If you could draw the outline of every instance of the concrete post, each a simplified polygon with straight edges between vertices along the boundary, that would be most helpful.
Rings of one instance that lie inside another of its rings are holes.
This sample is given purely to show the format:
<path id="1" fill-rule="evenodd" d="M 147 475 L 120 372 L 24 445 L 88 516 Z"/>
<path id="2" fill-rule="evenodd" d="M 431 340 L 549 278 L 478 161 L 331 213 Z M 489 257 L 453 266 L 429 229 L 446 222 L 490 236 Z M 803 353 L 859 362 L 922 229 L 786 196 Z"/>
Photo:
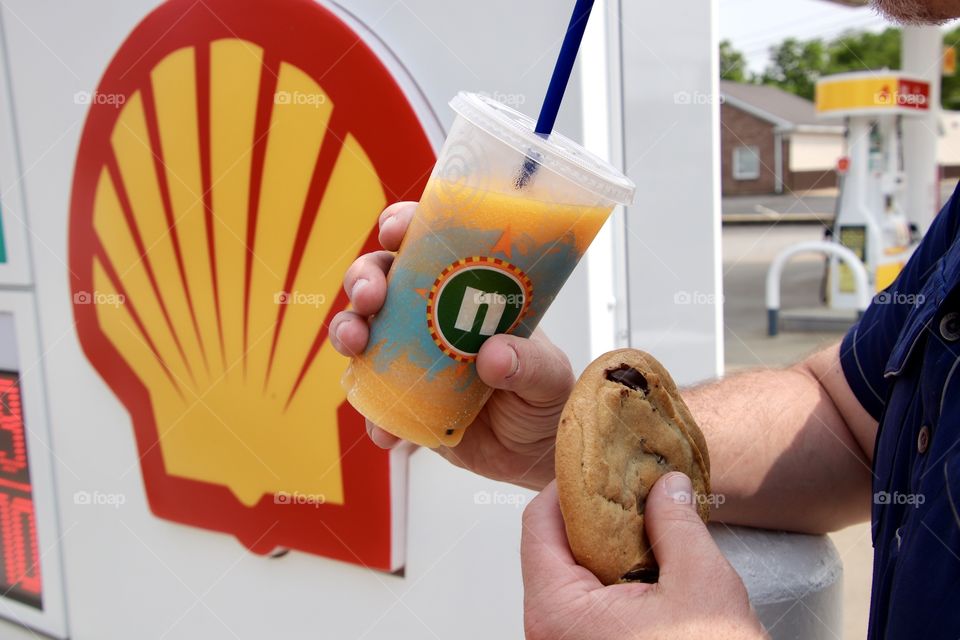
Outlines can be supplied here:
<path id="1" fill-rule="evenodd" d="M 723 373 L 722 274 L 720 252 L 720 148 L 718 30 L 718 1 L 657 3 L 655 11 L 640 1 L 620 0 L 618 16 L 611 22 L 613 35 L 620 43 L 620 70 L 611 83 L 620 118 L 611 131 L 622 138 L 622 163 L 627 174 L 637 185 L 636 203 L 626 210 L 623 235 L 625 250 L 629 344 L 653 352 L 682 384 L 714 378 Z"/>
<path id="2" fill-rule="evenodd" d="M 829 537 L 765 531 L 710 523 L 710 530 L 720 549 L 744 581 L 752 604 L 762 624 L 774 640 L 831 640 L 842 636 L 842 562 Z"/>
<path id="3" fill-rule="evenodd" d="M 905 72 L 930 82 L 930 111 L 924 116 L 904 118 L 902 123 L 904 168 L 907 175 L 906 190 L 906 214 L 909 221 L 917 226 L 920 232 L 926 231 L 938 209 L 939 204 L 937 155 L 938 133 L 940 110 L 940 91 L 942 67 L 942 50 L 943 38 L 939 26 L 905 26 L 902 31 L 901 68 Z"/>

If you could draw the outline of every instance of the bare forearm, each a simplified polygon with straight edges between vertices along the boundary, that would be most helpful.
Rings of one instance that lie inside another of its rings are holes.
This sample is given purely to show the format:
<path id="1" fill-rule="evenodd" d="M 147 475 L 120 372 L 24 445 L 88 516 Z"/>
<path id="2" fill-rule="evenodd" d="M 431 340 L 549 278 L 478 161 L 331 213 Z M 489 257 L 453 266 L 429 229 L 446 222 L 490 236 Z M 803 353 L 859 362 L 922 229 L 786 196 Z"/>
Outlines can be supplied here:
<path id="1" fill-rule="evenodd" d="M 864 446 L 869 425 L 851 431 L 849 419 L 865 424 L 860 406 L 851 409 L 848 398 L 838 398 L 822 382 L 840 374 L 825 351 L 790 369 L 750 371 L 684 392 L 684 397 L 707 438 L 711 461 L 711 481 L 713 493 L 723 496 L 723 504 L 714 510 L 713 517 L 724 522 L 815 533 L 830 531 L 869 517 L 870 476 L 870 450 Z"/>

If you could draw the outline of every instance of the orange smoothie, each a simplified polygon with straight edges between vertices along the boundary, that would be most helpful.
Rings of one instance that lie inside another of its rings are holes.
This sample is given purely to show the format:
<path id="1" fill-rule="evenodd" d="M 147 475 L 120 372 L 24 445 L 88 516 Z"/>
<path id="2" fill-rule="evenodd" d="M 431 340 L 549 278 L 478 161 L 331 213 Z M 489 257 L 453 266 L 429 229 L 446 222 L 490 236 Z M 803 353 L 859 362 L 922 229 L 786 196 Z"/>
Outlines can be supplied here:
<path id="1" fill-rule="evenodd" d="M 613 204 L 590 206 L 538 201 L 507 181 L 493 189 L 479 189 L 434 177 L 429 183 L 389 275 L 386 302 L 381 312 L 373 319 L 366 353 L 353 359 L 343 381 L 351 404 L 374 423 L 400 437 L 428 447 L 456 446 L 492 391 L 477 376 L 474 361 L 482 343 L 495 333 L 510 333 L 524 337 L 530 335 L 612 210 Z"/>

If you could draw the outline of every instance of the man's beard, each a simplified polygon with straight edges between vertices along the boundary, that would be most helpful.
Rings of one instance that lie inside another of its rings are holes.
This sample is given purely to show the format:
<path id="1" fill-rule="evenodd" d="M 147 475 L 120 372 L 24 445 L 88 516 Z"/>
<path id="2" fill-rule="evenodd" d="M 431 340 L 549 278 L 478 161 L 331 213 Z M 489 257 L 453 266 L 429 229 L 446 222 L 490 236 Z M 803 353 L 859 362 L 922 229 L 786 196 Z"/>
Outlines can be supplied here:
<path id="1" fill-rule="evenodd" d="M 957 2 L 942 2 L 941 5 L 948 4 L 953 6 L 940 6 L 937 11 L 930 6 L 930 0 L 872 0 L 873 7 L 886 17 L 897 22 L 908 24 L 929 24 L 933 25 L 942 24 L 955 17 L 960 16 L 960 7 Z"/>

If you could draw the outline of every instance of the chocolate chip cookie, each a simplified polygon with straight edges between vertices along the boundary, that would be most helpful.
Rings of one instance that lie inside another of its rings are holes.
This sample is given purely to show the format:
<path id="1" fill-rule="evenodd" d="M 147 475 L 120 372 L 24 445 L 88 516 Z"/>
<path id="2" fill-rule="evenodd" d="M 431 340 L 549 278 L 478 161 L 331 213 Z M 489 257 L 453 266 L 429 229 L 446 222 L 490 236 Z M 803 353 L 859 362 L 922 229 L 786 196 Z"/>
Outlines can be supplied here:
<path id="1" fill-rule="evenodd" d="M 666 369 L 649 354 L 630 348 L 607 353 L 590 364 L 580 377 L 561 415 L 556 444 L 556 471 L 558 492 L 569 543 L 577 562 L 592 571 L 603 584 L 631 581 L 656 582 L 658 568 L 644 529 L 644 505 L 650 489 L 665 472 L 681 471 L 691 478 L 700 517 L 706 522 L 709 515 L 709 461 L 705 440 Z"/>

